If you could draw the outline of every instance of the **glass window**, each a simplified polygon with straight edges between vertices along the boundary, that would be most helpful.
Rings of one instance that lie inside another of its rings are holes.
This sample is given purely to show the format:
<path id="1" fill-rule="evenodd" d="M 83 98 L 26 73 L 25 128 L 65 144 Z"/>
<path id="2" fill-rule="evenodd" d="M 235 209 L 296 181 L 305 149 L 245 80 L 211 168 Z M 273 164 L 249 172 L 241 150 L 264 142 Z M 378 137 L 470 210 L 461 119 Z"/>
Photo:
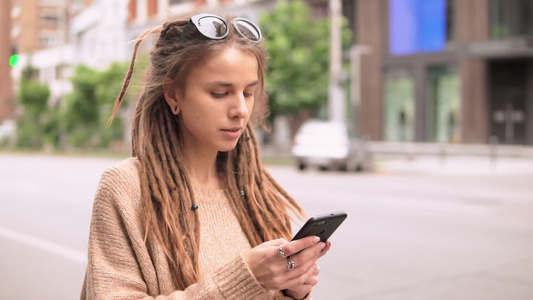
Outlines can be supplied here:
<path id="1" fill-rule="evenodd" d="M 413 54 L 421 52 L 428 52 L 443 51 L 445 48 L 447 37 L 446 19 L 448 10 L 446 0 L 390 0 L 389 23 L 390 53 L 394 55 L 400 55 Z"/>
<path id="2" fill-rule="evenodd" d="M 433 66 L 428 68 L 427 73 L 427 100 L 426 105 L 427 109 L 426 114 L 426 139 L 430 142 L 458 142 L 460 137 L 460 97 L 459 82 L 456 70 L 448 66 Z"/>
<path id="3" fill-rule="evenodd" d="M 385 77 L 384 98 L 385 102 L 384 113 L 384 137 L 386 141 L 414 141 L 415 111 L 415 88 L 414 79 L 408 71 L 401 69 L 396 69 L 387 71 Z"/>
<path id="4" fill-rule="evenodd" d="M 58 25 L 58 15 L 50 14 L 49 13 L 41 15 L 41 25 L 44 27 L 49 27 L 47 28 L 53 27 L 57 27 Z"/>
<path id="5" fill-rule="evenodd" d="M 63 41 L 61 37 L 57 35 L 43 34 L 42 34 L 39 39 L 41 47 L 46 48 L 48 47 L 60 45 Z"/>
<path id="6" fill-rule="evenodd" d="M 529 0 L 491 0 L 490 5 L 490 21 L 491 37 L 495 39 L 502 39 L 533 35 L 533 1 Z"/>
<path id="7" fill-rule="evenodd" d="M 455 20 L 455 0 L 447 0 L 446 3 L 446 16 L 445 20 L 446 32 L 446 41 L 448 42 L 452 42 L 456 39 Z"/>
<path id="8" fill-rule="evenodd" d="M 40 5 L 47 6 L 65 6 L 66 2 L 65 0 L 40 0 L 39 3 Z"/>
<path id="9" fill-rule="evenodd" d="M 192 1 L 190 0 L 169 0 L 169 5 L 179 4 L 182 3 Z"/>

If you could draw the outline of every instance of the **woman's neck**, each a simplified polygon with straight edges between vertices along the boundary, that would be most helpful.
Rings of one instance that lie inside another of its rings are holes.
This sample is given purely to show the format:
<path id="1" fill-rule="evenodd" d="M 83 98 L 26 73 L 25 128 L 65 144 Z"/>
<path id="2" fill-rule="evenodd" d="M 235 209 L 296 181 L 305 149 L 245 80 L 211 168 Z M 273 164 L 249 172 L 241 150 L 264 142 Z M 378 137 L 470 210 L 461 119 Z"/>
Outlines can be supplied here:
<path id="1" fill-rule="evenodd" d="M 196 155 L 192 152 L 185 160 L 185 165 L 187 173 L 192 185 L 196 187 L 216 189 L 224 188 L 223 180 L 219 175 L 217 170 L 216 161 L 217 155 L 211 155 L 208 157 L 204 156 Z"/>

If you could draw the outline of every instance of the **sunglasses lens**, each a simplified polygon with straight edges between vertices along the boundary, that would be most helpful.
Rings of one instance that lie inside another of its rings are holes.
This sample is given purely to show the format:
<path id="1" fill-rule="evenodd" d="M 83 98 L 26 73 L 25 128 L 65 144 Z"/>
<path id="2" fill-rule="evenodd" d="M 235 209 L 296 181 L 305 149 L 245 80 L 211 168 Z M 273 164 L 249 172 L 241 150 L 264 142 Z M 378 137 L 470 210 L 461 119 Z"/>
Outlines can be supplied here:
<path id="1" fill-rule="evenodd" d="M 189 22 L 195 26 L 201 34 L 210 39 L 223 39 L 228 36 L 229 31 L 225 21 L 221 17 L 210 14 L 200 14 L 192 17 Z M 256 43 L 261 41 L 262 37 L 260 29 L 254 24 L 248 20 L 243 18 L 237 18 L 232 21 L 233 26 L 240 36 L 252 42 Z M 186 36 L 185 32 L 182 36 Z"/>
<path id="2" fill-rule="evenodd" d="M 228 31 L 227 27 L 223 20 L 210 16 L 200 18 L 197 22 L 196 26 L 201 33 L 205 36 L 212 39 L 219 39 L 223 38 L 227 35 Z"/>
<path id="3" fill-rule="evenodd" d="M 261 34 L 260 30 L 256 26 L 249 22 L 245 20 L 240 19 L 233 22 L 234 26 L 241 36 L 253 42 L 259 42 L 261 39 Z"/>

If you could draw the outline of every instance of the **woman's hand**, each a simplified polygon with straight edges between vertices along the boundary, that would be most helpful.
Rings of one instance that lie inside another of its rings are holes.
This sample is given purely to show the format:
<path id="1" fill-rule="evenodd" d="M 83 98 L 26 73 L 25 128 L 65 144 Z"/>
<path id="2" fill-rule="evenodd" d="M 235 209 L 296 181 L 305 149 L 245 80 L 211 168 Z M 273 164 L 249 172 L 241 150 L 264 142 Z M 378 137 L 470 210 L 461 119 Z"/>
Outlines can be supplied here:
<path id="1" fill-rule="evenodd" d="M 318 282 L 318 276 L 320 272 L 320 267 L 315 263 L 311 269 L 307 271 L 309 275 L 306 281 L 302 283 L 298 283 L 294 285 L 289 287 L 285 291 L 284 289 L 284 294 L 291 297 L 295 299 L 301 299 L 305 297 L 312 289 Z M 326 241 L 325 246 L 321 251 L 319 258 L 327 253 L 331 247 L 331 242 Z"/>
<path id="2" fill-rule="evenodd" d="M 255 247 L 244 254 L 244 258 L 259 283 L 269 290 L 286 290 L 285 293 L 296 299 L 303 298 L 318 281 L 319 268 L 316 264 L 317 259 L 323 255 L 329 250 L 330 244 L 320 242 L 319 237 L 307 237 L 299 240 L 288 242 L 283 239 L 269 241 Z M 291 269 L 291 261 L 294 265 Z"/>

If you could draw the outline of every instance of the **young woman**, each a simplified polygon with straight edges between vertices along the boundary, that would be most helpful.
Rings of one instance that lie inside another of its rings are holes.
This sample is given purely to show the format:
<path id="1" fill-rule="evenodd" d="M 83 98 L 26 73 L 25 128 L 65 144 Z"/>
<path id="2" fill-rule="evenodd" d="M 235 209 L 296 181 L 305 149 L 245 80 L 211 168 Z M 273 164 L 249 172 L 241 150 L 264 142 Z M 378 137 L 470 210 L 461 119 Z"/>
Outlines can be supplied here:
<path id="1" fill-rule="evenodd" d="M 319 269 L 315 261 L 329 250 L 330 242 L 322 243 L 316 236 L 288 242 L 292 238 L 290 212 L 302 219 L 303 212 L 296 202 L 278 185 L 261 164 L 252 124 L 265 121 L 267 102 L 264 84 L 266 54 L 260 44 L 262 37 L 259 27 L 247 20 L 240 18 L 224 19 L 216 15 L 200 14 L 189 19 L 166 23 L 157 29 L 145 33 L 137 40 L 129 72 L 115 106 L 113 117 L 117 111 L 129 84 L 139 43 L 152 33 L 160 33 L 150 56 L 150 65 L 145 78 L 146 82 L 137 104 L 133 120 L 132 157 L 110 168 L 103 174 L 94 200 L 88 251 L 89 260 L 81 299 L 294 299 L 309 298 L 312 287 L 317 284 Z"/>

